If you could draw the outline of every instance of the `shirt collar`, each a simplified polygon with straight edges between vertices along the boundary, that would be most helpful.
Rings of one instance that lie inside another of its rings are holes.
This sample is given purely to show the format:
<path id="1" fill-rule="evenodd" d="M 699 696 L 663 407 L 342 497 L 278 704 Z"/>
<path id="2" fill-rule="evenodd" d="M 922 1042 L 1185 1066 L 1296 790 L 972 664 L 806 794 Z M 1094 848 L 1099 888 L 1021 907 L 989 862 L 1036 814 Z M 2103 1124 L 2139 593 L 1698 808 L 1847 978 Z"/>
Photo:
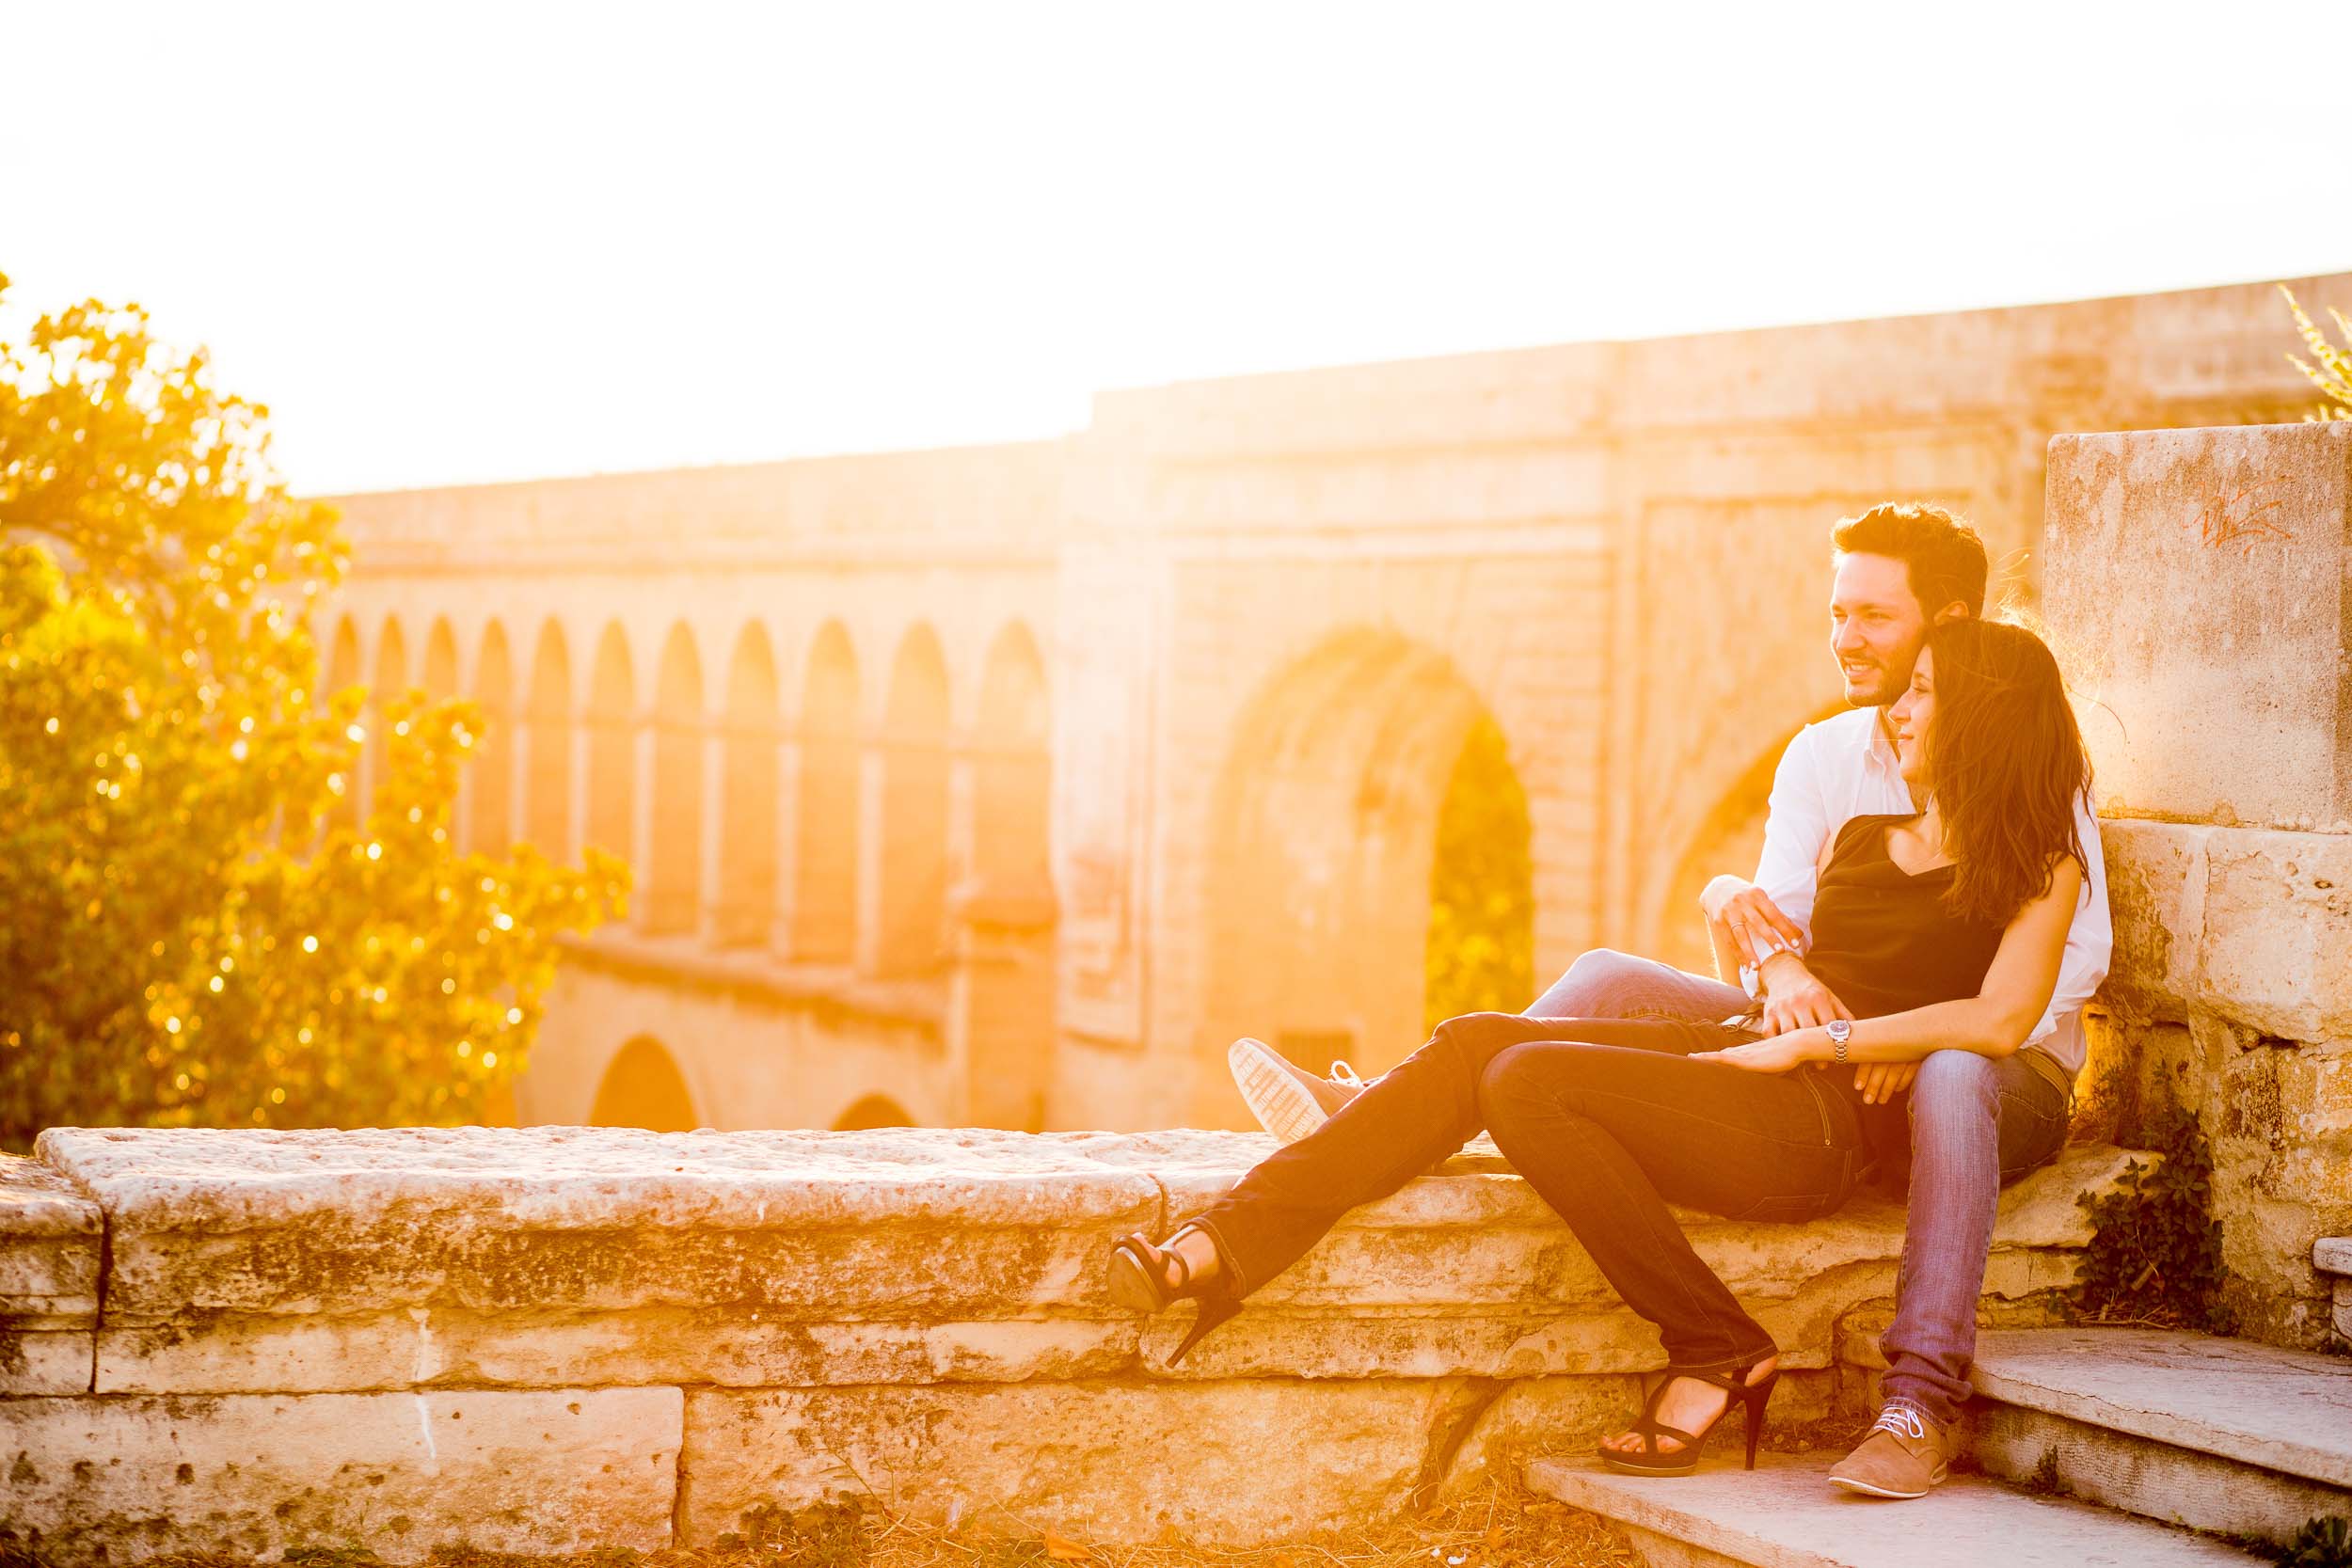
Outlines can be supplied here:
<path id="1" fill-rule="evenodd" d="M 1866 756 L 1870 763 L 1891 772 L 1899 770 L 1899 759 L 1888 731 L 1887 709 L 1882 705 L 1871 708 Z"/>

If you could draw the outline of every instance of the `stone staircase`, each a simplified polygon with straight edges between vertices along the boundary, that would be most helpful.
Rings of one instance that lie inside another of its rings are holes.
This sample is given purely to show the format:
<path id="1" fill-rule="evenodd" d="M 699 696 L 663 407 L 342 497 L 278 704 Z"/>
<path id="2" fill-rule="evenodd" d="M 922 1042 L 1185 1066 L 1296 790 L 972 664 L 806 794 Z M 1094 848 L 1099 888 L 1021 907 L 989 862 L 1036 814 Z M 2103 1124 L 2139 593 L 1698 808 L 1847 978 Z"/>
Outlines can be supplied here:
<path id="1" fill-rule="evenodd" d="M 1618 1475 L 1589 1460 L 1536 1460 L 1527 1469 L 1532 1488 L 1615 1520 L 1653 1568 L 1750 1563 L 1764 1568 L 2019 1568 L 2247 1563 L 2266 1560 L 2222 1536 L 2285 1541 L 2312 1517 L 2352 1515 L 2352 1360 L 2201 1335 L 2130 1328 L 2045 1328 L 1984 1333 L 1974 1373 L 1979 1393 L 1962 1437 L 1964 1473 L 1915 1502 L 1880 1501 L 1846 1495 L 1825 1480 L 1836 1456 L 1775 1457 L 1751 1476 L 1732 1459 L 1709 1461 L 1694 1478 L 1649 1479 Z"/>

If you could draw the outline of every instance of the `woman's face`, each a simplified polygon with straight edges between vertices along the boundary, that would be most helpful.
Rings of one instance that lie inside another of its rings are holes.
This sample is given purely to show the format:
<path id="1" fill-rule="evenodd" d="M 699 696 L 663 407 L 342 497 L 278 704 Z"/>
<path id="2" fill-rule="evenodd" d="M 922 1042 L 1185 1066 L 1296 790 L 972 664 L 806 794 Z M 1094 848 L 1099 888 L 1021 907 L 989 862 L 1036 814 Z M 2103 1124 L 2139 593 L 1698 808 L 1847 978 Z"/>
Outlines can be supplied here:
<path id="1" fill-rule="evenodd" d="M 1889 719 L 1895 730 L 1899 771 L 1917 800 L 1927 787 L 1926 745 L 1934 708 L 1934 689 L 1931 649 L 1922 647 L 1915 663 L 1910 687 L 1889 709 Z"/>

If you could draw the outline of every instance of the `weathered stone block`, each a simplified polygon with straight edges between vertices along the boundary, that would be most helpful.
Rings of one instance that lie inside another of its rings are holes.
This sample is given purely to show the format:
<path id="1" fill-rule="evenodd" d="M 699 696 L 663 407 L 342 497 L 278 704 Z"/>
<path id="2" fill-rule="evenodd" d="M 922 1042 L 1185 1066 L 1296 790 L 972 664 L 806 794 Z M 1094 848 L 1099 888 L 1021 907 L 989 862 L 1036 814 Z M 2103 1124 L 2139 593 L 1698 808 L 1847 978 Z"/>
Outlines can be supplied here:
<path id="1" fill-rule="evenodd" d="M 290 1547 L 363 1543 L 389 1561 L 423 1561 L 442 1543 L 522 1553 L 576 1552 L 605 1544 L 653 1551 L 668 1544 L 683 1414 L 679 1390 L 667 1387 L 529 1392 L 442 1391 L 411 1394 L 25 1399 L 0 1401 L 0 1451 L 8 1466 L 8 1502 L 0 1543 L 32 1550 L 42 1562 L 77 1565 L 185 1552 L 274 1560 Z"/>
<path id="2" fill-rule="evenodd" d="M 41 1321 L 53 1326 L 87 1320 L 96 1310 L 103 1219 L 100 1206 L 61 1174 L 37 1159 L 0 1154 L 0 1322 Z"/>
<path id="3" fill-rule="evenodd" d="M 2184 1021 L 2195 991 L 2198 942 L 2202 921 L 2205 842 L 2213 831 L 2202 827 L 2111 818 L 2100 824 L 2114 942 L 2111 965 L 2099 995 L 2104 1004 L 2127 1022 Z"/>
<path id="4" fill-rule="evenodd" d="M 2319 829 L 2352 822 L 2352 682 L 2343 587 L 2352 511 L 2352 427 L 2316 423 L 2058 436 L 2049 443 L 2042 605 L 2074 684 L 2104 710 L 2085 715 L 2104 815 Z"/>
<path id="5" fill-rule="evenodd" d="M 103 1329 L 97 1338 L 97 1392 L 325 1391 L 453 1385 L 541 1387 L 690 1383 L 737 1386 L 882 1383 L 988 1382 L 1102 1377 L 1132 1368 L 1138 1330 L 1136 1320 L 1009 1319 L 975 1323 L 812 1323 L 749 1312 L 667 1307 L 604 1313 L 488 1313 L 466 1309 L 415 1307 L 368 1314 L 230 1314 L 193 1322 Z M 81 1380 L 89 1381 L 89 1343 L 83 1340 Z"/>
<path id="6" fill-rule="evenodd" d="M 2206 878 L 2198 960 L 2199 1001 L 2263 1034 L 2303 1041 L 2352 1038 L 2352 834 L 2215 831 L 2206 841 Z"/>
<path id="7" fill-rule="evenodd" d="M 101 1209 L 65 1179 L 36 1160 L 0 1154 L 0 1395 L 66 1394 L 87 1390 L 90 1379 L 103 1227 Z"/>
<path id="8" fill-rule="evenodd" d="M 1256 1544 L 1385 1517 L 1408 1507 L 1412 1490 L 1441 1456 L 1441 1442 L 1475 1407 L 1479 1395 L 1461 1380 L 1267 1381 L 1134 1386 L 1078 1384 L 688 1392 L 679 1544 L 706 1546 L 762 1502 L 795 1508 L 831 1497 L 879 1494 L 910 1515 L 936 1522 L 968 1519 L 1033 1534 L 1046 1527 L 1080 1539 L 1140 1544 L 1171 1528 L 1202 1543 Z"/>

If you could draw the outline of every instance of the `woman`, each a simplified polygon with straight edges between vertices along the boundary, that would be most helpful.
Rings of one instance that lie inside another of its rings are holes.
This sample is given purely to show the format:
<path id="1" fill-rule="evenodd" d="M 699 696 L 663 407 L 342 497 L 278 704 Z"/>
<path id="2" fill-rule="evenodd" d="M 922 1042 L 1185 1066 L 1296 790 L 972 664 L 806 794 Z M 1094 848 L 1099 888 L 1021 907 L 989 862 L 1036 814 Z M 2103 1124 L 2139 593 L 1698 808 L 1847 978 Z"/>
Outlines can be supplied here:
<path id="1" fill-rule="evenodd" d="M 1855 1022 L 1766 1036 L 1734 1022 L 1534 1019 L 1482 1013 L 1448 1020 L 1421 1050 L 1359 1094 L 1312 1134 L 1261 1162 L 1224 1196 L 1159 1244 L 1134 1234 L 1113 1248 L 1108 1284 L 1122 1303 L 1152 1311 L 1182 1296 L 1200 1299 L 1200 1316 L 1171 1362 L 1313 1244 L 1347 1209 L 1395 1191 L 1485 1127 L 1518 1170 L 1567 1222 L 1614 1289 L 1659 1329 L 1669 1364 L 1632 1425 L 1598 1449 L 1612 1465 L 1648 1474 L 1688 1474 L 1733 1402 L 1743 1405 L 1749 1466 L 1776 1370 L 1776 1347 L 1692 1249 L 1666 1207 L 1671 1200 L 1736 1219 L 1799 1222 L 1835 1211 L 1891 1140 L 1845 1064 L 1907 1063 L 1952 1048 L 2002 1058 L 2018 1050 L 2047 1006 L 2085 874 L 2072 805 L 2089 784 L 2089 766 L 2055 659 L 2025 628 L 1962 619 L 1932 629 L 1905 694 L 1889 711 L 1901 774 L 1920 813 L 1850 820 L 1822 851 L 1808 966 L 1855 1014 Z"/>

